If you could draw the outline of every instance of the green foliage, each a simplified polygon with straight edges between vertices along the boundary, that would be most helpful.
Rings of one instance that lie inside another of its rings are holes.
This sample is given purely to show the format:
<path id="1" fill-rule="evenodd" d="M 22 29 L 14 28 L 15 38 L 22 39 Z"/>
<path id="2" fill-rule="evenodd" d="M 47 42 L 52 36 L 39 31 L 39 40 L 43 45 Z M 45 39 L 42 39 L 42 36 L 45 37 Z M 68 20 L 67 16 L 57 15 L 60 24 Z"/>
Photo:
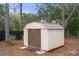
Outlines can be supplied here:
<path id="1" fill-rule="evenodd" d="M 12 45 L 16 42 L 15 41 L 16 37 L 12 35 L 10 35 L 8 41 L 9 44 Z"/>
<path id="2" fill-rule="evenodd" d="M 17 32 L 20 28 L 20 20 L 18 15 L 14 14 L 10 14 L 10 29 L 12 30 L 16 30 Z"/>
<path id="3" fill-rule="evenodd" d="M 22 13 L 22 21 L 23 29 L 25 25 L 31 22 L 35 21 L 39 21 L 43 19 L 43 20 L 47 20 L 46 21 L 51 23 L 53 21 L 51 20 L 57 21 L 57 18 L 59 22 L 60 21 L 62 20 L 62 7 L 64 11 L 64 21 L 68 18 L 74 6 L 76 6 L 76 8 L 73 13 L 71 17 L 69 19 L 68 24 L 65 30 L 65 34 L 68 35 L 79 35 L 79 4 L 67 3 L 62 4 L 58 3 L 49 3 L 51 4 L 47 3 L 43 3 L 45 4 L 37 4 L 38 10 L 37 14 L 27 13 Z M 11 13 L 10 15 L 9 26 L 10 30 L 12 30 L 19 31 L 21 26 L 20 25 L 20 14 L 16 14 L 16 11 L 15 13 Z M 5 15 L 4 9 L 4 5 L 2 4 L 0 4 L 0 30 L 3 30 L 4 28 L 4 13 Z"/>
<path id="4" fill-rule="evenodd" d="M 79 17 L 77 15 L 74 19 L 74 16 L 70 22 L 69 20 L 69 23 L 66 30 L 67 30 L 68 30 L 69 34 L 72 35 L 77 35 L 75 36 L 79 35 Z M 66 31 L 66 32 L 67 32 L 67 31 Z"/>
<path id="5" fill-rule="evenodd" d="M 10 30 L 14 30 L 19 31 L 20 29 L 20 16 L 21 15 L 17 14 L 13 13 L 15 14 L 10 14 L 10 23 L 9 27 L 10 25 Z M 22 16 L 23 14 L 22 19 L 23 17 L 22 21 L 23 29 L 25 25 L 33 21 L 36 21 L 36 15 L 30 13 L 28 14 L 23 13 Z"/>
<path id="6" fill-rule="evenodd" d="M 45 21 L 49 22 L 53 21 L 51 20 L 61 19 L 62 15 L 62 9 L 60 8 L 64 8 L 65 13 L 65 17 L 66 19 L 69 15 L 71 11 L 74 6 L 75 5 L 77 4 L 63 4 L 63 5 L 59 3 L 54 4 L 56 3 L 51 4 L 53 3 L 48 4 L 50 3 L 44 4 L 45 3 L 38 5 L 39 6 L 38 9 L 38 17 L 40 20 L 43 19 L 48 19 Z"/>
<path id="7" fill-rule="evenodd" d="M 65 30 L 65 34 L 68 35 L 79 35 L 79 4 L 75 4 L 69 3 L 71 4 L 41 4 L 37 6 L 39 6 L 38 9 L 38 17 L 41 21 L 41 19 L 48 21 L 46 22 L 52 22 L 52 20 L 55 20 L 56 22 L 57 18 L 59 22 L 60 21 L 62 20 L 61 16 L 62 18 L 62 7 L 64 11 L 64 17 L 65 17 L 64 21 L 68 18 L 74 6 L 75 7 L 76 5 L 76 8 L 74 12 L 70 18 L 69 19 L 67 26 Z"/>
<path id="8" fill-rule="evenodd" d="M 0 15 L 3 16 L 4 16 L 4 5 L 2 4 L 0 4 Z"/>
<path id="9" fill-rule="evenodd" d="M 23 14 L 23 27 L 27 24 L 31 22 L 36 21 L 36 15 L 34 14 L 29 13 L 27 14 Z"/>
<path id="10" fill-rule="evenodd" d="M 3 30 L 4 28 L 4 18 L 3 20 L 4 14 L 4 5 L 2 4 L 0 4 L 0 30 Z"/>

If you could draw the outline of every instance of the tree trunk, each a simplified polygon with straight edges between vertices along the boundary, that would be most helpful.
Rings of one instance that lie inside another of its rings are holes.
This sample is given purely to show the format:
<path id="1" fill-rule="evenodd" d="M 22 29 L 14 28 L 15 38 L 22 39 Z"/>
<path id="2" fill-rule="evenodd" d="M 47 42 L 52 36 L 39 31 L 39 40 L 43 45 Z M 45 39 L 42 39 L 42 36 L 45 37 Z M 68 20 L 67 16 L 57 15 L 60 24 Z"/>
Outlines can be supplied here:
<path id="1" fill-rule="evenodd" d="M 21 32 L 23 28 L 22 23 L 22 3 L 20 3 L 20 24 Z"/>
<path id="2" fill-rule="evenodd" d="M 61 4 L 62 6 L 62 26 L 64 27 L 65 20 L 64 22 L 65 19 L 64 16 L 64 9 L 63 4 Z"/>
<path id="3" fill-rule="evenodd" d="M 5 5 L 5 41 L 8 41 L 9 35 L 9 4 L 7 2 Z"/>
<path id="4" fill-rule="evenodd" d="M 21 29 L 19 30 L 23 31 L 23 27 L 22 16 L 22 3 L 20 3 L 20 27 Z M 21 34 L 21 39 L 23 39 L 23 37 Z M 22 47 L 23 45 L 23 40 L 22 41 Z"/>

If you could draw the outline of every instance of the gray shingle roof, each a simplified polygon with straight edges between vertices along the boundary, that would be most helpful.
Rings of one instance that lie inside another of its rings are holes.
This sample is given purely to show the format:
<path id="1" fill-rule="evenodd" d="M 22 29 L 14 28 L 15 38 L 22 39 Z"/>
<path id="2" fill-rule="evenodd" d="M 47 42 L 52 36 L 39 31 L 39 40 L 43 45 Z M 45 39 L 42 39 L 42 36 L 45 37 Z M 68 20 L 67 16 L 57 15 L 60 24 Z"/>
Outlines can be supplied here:
<path id="1" fill-rule="evenodd" d="M 57 24 L 47 23 L 40 23 L 42 24 L 48 29 L 64 29 L 61 25 Z"/>

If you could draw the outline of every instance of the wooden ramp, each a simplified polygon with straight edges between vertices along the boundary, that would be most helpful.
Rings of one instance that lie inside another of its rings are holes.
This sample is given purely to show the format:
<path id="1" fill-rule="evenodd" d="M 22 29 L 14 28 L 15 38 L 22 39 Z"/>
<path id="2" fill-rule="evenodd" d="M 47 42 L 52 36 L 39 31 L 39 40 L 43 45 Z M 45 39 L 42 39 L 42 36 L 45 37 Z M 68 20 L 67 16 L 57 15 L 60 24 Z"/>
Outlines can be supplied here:
<path id="1" fill-rule="evenodd" d="M 26 50 L 34 52 L 40 50 L 40 49 L 32 47 L 28 47 L 24 50 Z"/>

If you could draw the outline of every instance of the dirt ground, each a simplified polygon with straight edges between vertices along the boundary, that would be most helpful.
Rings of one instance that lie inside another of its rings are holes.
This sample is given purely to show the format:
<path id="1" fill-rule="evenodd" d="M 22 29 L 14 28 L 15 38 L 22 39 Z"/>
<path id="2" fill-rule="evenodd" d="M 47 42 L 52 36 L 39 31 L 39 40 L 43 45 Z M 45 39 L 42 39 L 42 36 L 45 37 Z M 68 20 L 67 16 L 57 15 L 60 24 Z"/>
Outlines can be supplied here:
<path id="1" fill-rule="evenodd" d="M 50 51 L 42 54 L 38 54 L 32 51 L 30 51 L 26 49 L 23 50 L 21 49 L 20 48 L 22 44 L 22 41 L 21 40 L 17 40 L 15 44 L 16 45 L 11 46 L 7 46 L 9 45 L 4 41 L 0 41 L 0 56 L 79 56 L 79 37 L 71 36 L 67 37 L 65 37 L 65 45 L 56 49 Z"/>

